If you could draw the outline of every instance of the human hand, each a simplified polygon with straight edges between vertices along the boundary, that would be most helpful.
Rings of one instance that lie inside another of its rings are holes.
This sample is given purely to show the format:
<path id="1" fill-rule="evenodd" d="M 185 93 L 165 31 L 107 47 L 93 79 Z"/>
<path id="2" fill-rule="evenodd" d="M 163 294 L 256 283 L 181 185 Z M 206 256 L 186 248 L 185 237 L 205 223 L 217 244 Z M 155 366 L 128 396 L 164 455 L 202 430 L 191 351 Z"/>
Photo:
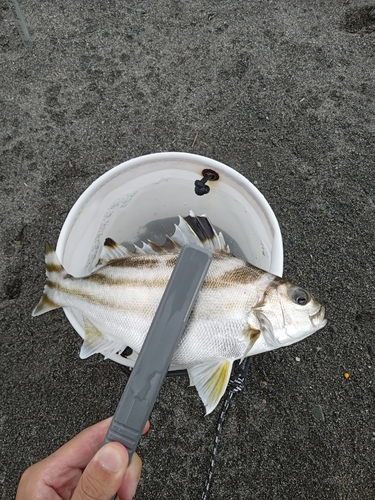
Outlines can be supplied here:
<path id="1" fill-rule="evenodd" d="M 142 463 L 137 453 L 133 454 L 130 464 L 128 464 L 128 454 L 126 448 L 119 443 L 111 442 L 102 447 L 103 441 L 112 418 L 108 418 L 84 430 L 48 457 L 30 467 L 23 473 L 17 491 L 16 500 L 109 500 L 117 493 L 118 500 L 131 500 L 134 496 L 141 472 Z M 148 421 L 143 432 L 147 432 L 149 428 Z"/>

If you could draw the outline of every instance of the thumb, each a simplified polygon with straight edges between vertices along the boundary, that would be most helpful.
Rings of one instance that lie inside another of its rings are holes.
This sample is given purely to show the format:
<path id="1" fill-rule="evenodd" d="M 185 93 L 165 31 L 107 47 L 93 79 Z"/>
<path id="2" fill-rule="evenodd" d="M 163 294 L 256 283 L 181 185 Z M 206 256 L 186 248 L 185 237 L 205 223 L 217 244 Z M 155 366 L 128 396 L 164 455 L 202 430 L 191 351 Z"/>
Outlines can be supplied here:
<path id="1" fill-rule="evenodd" d="M 128 465 L 128 454 L 126 449 L 120 443 L 112 442 L 107 444 L 100 449 L 89 463 L 82 474 L 71 500 L 109 500 L 115 495 L 119 488 L 126 473 Z"/>

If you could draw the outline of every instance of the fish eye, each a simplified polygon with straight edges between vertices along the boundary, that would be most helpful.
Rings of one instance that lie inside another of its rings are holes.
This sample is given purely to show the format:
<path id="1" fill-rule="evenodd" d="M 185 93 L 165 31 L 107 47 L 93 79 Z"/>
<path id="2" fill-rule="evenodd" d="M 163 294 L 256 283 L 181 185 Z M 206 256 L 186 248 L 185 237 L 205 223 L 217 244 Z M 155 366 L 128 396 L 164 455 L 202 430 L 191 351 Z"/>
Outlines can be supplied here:
<path id="1" fill-rule="evenodd" d="M 298 288 L 293 290 L 292 290 L 290 294 L 289 295 L 292 301 L 297 304 L 303 306 L 307 304 L 310 300 L 310 295 L 305 290 Z"/>

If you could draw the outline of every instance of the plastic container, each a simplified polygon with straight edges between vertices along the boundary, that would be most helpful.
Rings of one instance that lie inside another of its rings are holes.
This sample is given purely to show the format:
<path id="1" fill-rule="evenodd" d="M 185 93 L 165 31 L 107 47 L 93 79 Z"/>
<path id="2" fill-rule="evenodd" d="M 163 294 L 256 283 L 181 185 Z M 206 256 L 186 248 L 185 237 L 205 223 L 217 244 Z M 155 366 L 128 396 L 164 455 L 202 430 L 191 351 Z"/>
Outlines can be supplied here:
<path id="1" fill-rule="evenodd" d="M 283 269 L 283 250 L 281 233 L 276 217 L 266 200 L 253 184 L 233 169 L 217 161 L 201 156 L 185 153 L 170 152 L 151 154 L 129 160 L 113 168 L 94 181 L 79 198 L 70 211 L 62 228 L 56 249 L 58 257 L 67 271 L 75 277 L 88 275 L 95 266 L 100 254 L 104 241 L 108 237 L 125 244 L 139 243 L 148 238 L 163 244 L 166 234 L 173 235 L 174 223 L 178 223 L 177 215 L 186 216 L 191 209 L 198 215 L 205 214 L 216 228 L 222 231 L 233 254 L 281 277 Z M 195 181 L 203 178 L 205 168 L 217 172 L 219 179 L 206 182 L 210 189 L 208 193 L 200 196 L 195 193 Z M 74 328 L 83 339 L 84 335 L 82 316 L 77 310 L 64 308 L 65 314 Z M 125 366 L 133 366 L 133 362 L 115 354 L 111 359 Z M 180 368 L 172 365 L 171 370 Z"/>

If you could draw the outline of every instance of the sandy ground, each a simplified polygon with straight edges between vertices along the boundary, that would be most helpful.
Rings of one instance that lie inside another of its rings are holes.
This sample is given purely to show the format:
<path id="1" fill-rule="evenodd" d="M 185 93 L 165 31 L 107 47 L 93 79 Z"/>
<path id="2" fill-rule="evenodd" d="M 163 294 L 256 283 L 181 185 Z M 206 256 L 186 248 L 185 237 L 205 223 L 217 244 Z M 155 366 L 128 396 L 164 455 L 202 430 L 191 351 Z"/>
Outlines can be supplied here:
<path id="1" fill-rule="evenodd" d="M 366 15 L 372 5 L 361 0 L 301 1 L 294 0 L 212 1 L 135 0 L 127 2 L 94 0 L 90 2 L 29 0 L 21 3 L 32 41 L 23 47 L 6 3 L 0 6 L 1 89 L 0 252 L 1 406 L 1 500 L 12 498 L 21 472 L 32 463 L 44 457 L 83 428 L 113 413 L 127 378 L 116 364 L 96 356 L 82 362 L 78 356 L 81 340 L 60 310 L 32 320 L 30 313 L 39 298 L 44 282 L 43 246 L 46 239 L 54 245 L 69 209 L 93 180 L 118 163 L 146 153 L 162 151 L 187 151 L 218 159 L 244 174 L 266 196 L 280 223 L 285 248 L 285 276 L 307 288 L 326 305 L 329 326 L 299 344 L 255 357 L 243 392 L 234 400 L 224 428 L 211 495 L 211 499 L 328 499 L 362 500 L 375 498 L 375 353 L 374 229 L 375 201 L 375 23 Z M 185 377 L 166 380 L 152 415 L 152 428 L 138 448 L 145 466 L 136 499 L 200 499 L 219 410 L 205 418 L 202 404 Z"/>

